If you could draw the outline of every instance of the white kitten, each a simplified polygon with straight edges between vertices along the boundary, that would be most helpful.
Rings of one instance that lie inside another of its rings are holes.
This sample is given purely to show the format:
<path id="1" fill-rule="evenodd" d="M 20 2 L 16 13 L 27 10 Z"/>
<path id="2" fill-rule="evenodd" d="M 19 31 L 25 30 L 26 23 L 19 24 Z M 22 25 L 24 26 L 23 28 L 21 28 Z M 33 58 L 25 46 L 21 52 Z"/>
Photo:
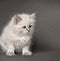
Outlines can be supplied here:
<path id="1" fill-rule="evenodd" d="M 16 50 L 18 52 L 22 52 L 22 55 L 32 55 L 32 53 L 29 49 L 31 44 L 31 40 L 32 34 L 34 30 L 35 17 L 35 13 L 34 13 L 30 15 L 28 14 L 18 14 L 13 16 L 11 20 L 7 25 L 8 26 L 5 26 L 1 35 L 0 42 L 0 44 L 3 50 L 6 54 L 6 55 L 11 56 L 15 55 L 14 51 Z"/>

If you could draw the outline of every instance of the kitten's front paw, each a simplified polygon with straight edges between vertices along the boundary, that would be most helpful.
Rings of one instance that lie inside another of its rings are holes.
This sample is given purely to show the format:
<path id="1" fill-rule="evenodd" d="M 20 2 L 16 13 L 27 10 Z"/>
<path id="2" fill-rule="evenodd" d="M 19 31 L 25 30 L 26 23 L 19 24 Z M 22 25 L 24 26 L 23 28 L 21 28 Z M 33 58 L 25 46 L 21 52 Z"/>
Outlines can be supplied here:
<path id="1" fill-rule="evenodd" d="M 31 56 L 32 54 L 32 52 L 30 51 L 26 51 L 21 53 L 23 54 L 21 55 Z"/>
<path id="2" fill-rule="evenodd" d="M 11 51 L 7 51 L 6 54 L 6 55 L 10 56 L 14 56 L 15 54 L 15 53 Z"/>

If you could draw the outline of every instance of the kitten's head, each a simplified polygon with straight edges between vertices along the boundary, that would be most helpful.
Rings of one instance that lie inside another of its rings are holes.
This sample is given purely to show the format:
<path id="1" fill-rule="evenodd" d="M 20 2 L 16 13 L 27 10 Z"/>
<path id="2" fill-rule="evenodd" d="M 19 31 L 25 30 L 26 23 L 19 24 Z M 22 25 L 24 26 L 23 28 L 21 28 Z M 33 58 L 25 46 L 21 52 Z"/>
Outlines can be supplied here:
<path id="1" fill-rule="evenodd" d="M 25 34 L 33 32 L 34 25 L 35 21 L 35 13 L 34 13 L 30 15 L 26 14 L 18 14 L 14 16 L 12 20 L 13 20 L 13 23 L 16 30 L 21 33 Z"/>

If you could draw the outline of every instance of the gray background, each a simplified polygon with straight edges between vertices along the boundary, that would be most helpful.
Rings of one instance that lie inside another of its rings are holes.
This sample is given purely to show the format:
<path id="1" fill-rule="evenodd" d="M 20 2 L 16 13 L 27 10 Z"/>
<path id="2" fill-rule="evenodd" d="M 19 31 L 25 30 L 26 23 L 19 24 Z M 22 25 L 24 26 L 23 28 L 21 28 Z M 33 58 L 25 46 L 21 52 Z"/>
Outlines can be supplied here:
<path id="1" fill-rule="evenodd" d="M 42 53 L 41 51 L 46 51 L 55 50 L 59 51 L 60 49 L 60 1 L 58 0 L 0 0 L 0 34 L 1 34 L 3 27 L 8 23 L 10 19 L 14 14 L 21 13 L 29 13 L 30 14 L 34 12 L 36 13 L 36 23 L 34 35 L 32 40 L 33 40 L 34 45 L 33 46 L 34 52 L 36 49 L 36 53 L 37 51 L 41 52 L 39 56 L 39 53 L 37 53 L 37 57 L 36 55 L 31 58 L 27 58 L 29 59 L 22 57 L 24 58 L 20 57 L 20 58 L 22 61 L 28 59 L 26 60 L 33 61 L 34 61 L 36 57 L 36 61 L 37 60 L 46 61 L 56 61 L 54 60 L 59 61 L 60 61 L 59 58 L 60 56 L 58 52 L 58 54 L 54 53 L 43 53 L 45 52 Z M 0 58 L 4 57 L 6 58 L 8 57 L 6 57 L 1 54 L 0 53 Z M 17 59 L 15 58 L 11 58 L 14 60 L 16 60 L 14 59 L 19 60 L 19 55 Z M 7 59 L 5 60 L 7 60 L 11 59 L 9 58 Z M 4 59 L 1 60 L 4 61 Z M 32 59 L 34 60 L 31 60 Z"/>

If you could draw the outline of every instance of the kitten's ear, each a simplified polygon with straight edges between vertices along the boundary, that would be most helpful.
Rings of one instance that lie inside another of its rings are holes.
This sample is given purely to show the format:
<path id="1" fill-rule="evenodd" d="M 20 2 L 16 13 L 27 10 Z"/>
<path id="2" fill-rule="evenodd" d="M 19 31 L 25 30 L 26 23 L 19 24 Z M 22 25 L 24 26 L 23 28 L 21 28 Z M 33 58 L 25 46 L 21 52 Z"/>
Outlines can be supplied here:
<path id="1" fill-rule="evenodd" d="M 15 15 L 14 24 L 18 25 L 17 24 L 23 19 L 17 15 Z"/>
<path id="2" fill-rule="evenodd" d="M 30 15 L 30 17 L 35 19 L 37 17 L 35 15 L 37 14 L 34 13 Z"/>

